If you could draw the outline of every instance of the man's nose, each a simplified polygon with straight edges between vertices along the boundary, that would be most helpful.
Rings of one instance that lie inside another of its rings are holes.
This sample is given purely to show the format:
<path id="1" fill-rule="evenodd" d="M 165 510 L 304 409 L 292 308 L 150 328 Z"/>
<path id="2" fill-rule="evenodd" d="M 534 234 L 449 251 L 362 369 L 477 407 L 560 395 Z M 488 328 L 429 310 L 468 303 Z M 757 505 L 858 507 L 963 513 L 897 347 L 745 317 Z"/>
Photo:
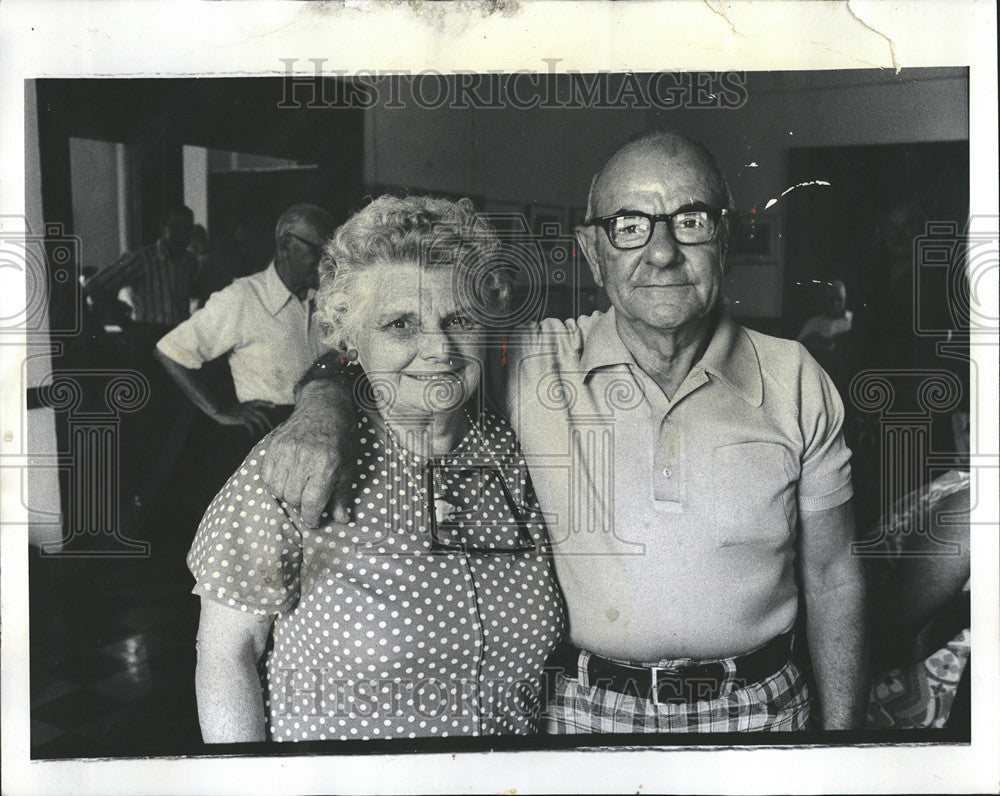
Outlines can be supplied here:
<path id="1" fill-rule="evenodd" d="M 681 250 L 671 234 L 666 221 L 658 221 L 654 225 L 650 239 L 646 245 L 643 253 L 644 257 L 649 263 L 658 267 L 668 267 L 680 261 L 681 257 Z"/>

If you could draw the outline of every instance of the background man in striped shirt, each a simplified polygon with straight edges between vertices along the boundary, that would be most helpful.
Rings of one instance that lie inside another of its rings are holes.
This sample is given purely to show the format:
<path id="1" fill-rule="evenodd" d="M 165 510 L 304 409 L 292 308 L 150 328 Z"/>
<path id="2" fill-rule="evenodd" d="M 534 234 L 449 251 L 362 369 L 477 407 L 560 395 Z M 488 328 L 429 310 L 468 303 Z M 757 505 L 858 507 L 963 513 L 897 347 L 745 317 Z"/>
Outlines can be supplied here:
<path id="1" fill-rule="evenodd" d="M 119 326 L 122 333 L 110 335 L 111 355 L 115 367 L 139 372 L 147 379 L 148 397 L 140 409 L 123 417 L 119 431 L 120 452 L 124 465 L 119 474 L 125 535 L 135 536 L 147 513 L 154 504 L 173 465 L 196 412 L 186 407 L 183 395 L 153 358 L 156 341 L 190 316 L 194 283 L 198 266 L 197 256 L 188 249 L 193 229 L 193 212 L 183 205 L 166 208 L 161 220 L 161 235 L 155 242 L 123 255 L 114 263 L 102 269 L 84 283 L 84 289 L 90 298 L 102 324 Z"/>
<path id="2" fill-rule="evenodd" d="M 156 242 L 125 254 L 114 264 L 101 270 L 85 283 L 85 288 L 106 323 L 117 323 L 143 348 L 150 349 L 161 336 L 190 316 L 194 281 L 197 270 L 197 257 L 188 249 L 193 227 L 193 213 L 188 207 L 176 206 L 167 210 L 162 220 L 161 235 Z M 119 302 L 119 294 L 128 301 Z"/>

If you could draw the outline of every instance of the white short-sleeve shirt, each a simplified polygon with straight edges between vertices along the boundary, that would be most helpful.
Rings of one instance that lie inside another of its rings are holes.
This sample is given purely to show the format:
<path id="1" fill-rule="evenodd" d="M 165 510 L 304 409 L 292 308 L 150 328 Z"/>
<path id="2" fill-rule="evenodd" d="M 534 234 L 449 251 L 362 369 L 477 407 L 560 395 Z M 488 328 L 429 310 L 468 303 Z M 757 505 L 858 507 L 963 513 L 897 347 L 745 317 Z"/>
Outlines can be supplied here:
<path id="1" fill-rule="evenodd" d="M 283 405 L 294 404 L 294 385 L 317 357 L 330 349 L 323 343 L 321 330 L 310 308 L 311 296 L 300 301 L 283 284 L 272 262 L 266 270 L 238 279 L 222 290 L 212 294 L 205 306 L 157 342 L 160 351 L 184 367 L 197 370 L 206 362 L 227 354 L 238 401 L 264 400 Z"/>

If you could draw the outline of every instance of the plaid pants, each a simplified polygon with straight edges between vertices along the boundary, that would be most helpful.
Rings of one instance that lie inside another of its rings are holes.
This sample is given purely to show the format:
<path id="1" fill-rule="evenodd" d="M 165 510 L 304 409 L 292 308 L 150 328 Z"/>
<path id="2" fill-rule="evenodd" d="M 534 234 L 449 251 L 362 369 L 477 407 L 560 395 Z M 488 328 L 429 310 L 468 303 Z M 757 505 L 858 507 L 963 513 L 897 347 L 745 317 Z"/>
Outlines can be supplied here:
<path id="1" fill-rule="evenodd" d="M 719 698 L 684 704 L 657 704 L 648 699 L 604 689 L 581 681 L 586 679 L 586 657 L 590 654 L 581 652 L 580 677 L 572 678 L 558 673 L 542 724 L 548 734 L 623 733 L 799 731 L 806 728 L 809 717 L 809 694 L 804 678 L 794 663 L 790 662 L 772 675 L 758 682 L 729 690 L 725 687 Z"/>

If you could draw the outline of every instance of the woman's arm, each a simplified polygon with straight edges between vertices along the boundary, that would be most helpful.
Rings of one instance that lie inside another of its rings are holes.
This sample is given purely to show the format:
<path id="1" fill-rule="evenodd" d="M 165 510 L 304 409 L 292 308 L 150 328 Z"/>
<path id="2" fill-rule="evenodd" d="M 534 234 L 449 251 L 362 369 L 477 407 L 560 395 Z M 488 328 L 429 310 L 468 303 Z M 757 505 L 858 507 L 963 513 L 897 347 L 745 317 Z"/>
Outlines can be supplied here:
<path id="1" fill-rule="evenodd" d="M 203 739 L 207 743 L 223 743 L 261 741 L 266 740 L 266 724 L 263 697 L 257 666 L 264 652 L 274 617 L 249 613 L 202 598 L 197 644 L 196 691 L 199 718 Z"/>

